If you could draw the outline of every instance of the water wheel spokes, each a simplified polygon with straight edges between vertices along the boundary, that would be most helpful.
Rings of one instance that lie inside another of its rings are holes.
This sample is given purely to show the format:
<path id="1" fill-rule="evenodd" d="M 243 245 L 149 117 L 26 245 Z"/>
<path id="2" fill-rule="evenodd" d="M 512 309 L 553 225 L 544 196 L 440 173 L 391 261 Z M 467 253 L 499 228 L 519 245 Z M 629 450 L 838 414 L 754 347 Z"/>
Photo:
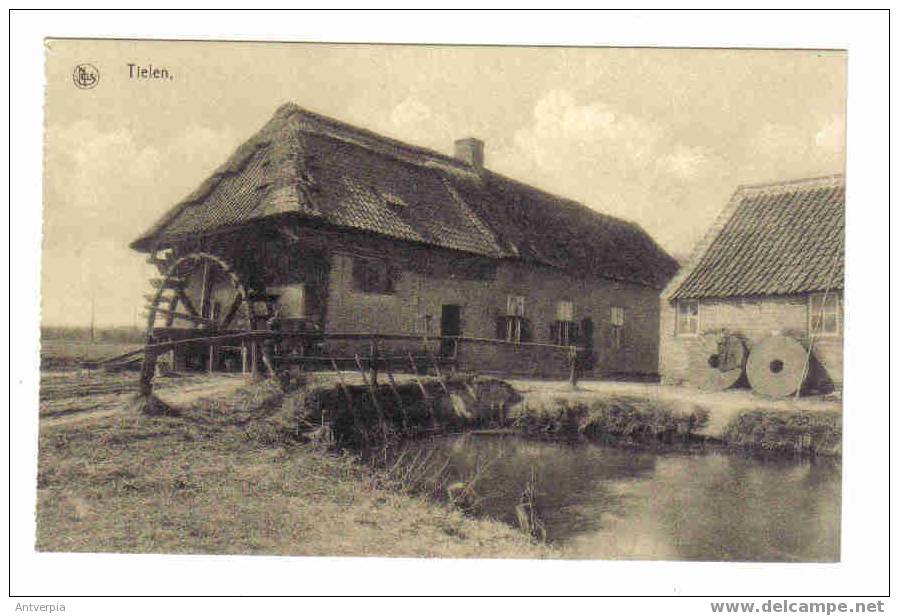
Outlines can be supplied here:
<path id="1" fill-rule="evenodd" d="M 209 253 L 195 252 L 177 258 L 153 259 L 161 275 L 150 280 L 152 291 L 145 295 L 146 304 L 147 329 L 142 369 L 140 394 L 148 396 L 152 393 L 152 380 L 155 374 L 159 357 L 171 351 L 153 345 L 169 342 L 176 344 L 179 340 L 211 338 L 228 334 L 250 332 L 269 316 L 269 305 L 260 313 L 259 302 L 253 300 L 259 295 L 248 288 L 232 266 L 220 257 Z M 243 368 L 255 369 L 255 342 L 243 339 L 240 343 Z M 211 342 L 207 345 L 208 360 L 207 367 L 211 370 L 218 368 L 219 344 Z"/>

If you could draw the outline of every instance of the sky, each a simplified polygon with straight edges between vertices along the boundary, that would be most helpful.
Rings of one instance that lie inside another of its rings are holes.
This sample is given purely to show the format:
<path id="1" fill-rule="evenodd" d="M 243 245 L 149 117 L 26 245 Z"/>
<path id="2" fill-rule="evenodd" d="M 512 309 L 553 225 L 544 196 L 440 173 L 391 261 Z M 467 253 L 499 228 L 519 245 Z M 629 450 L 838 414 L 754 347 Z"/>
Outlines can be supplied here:
<path id="1" fill-rule="evenodd" d="M 845 160 L 846 54 L 840 51 L 812 51 L 410 46 L 195 42 L 47 40 L 46 53 L 45 146 L 42 260 L 42 324 L 47 325 L 88 325 L 93 297 L 96 322 L 99 326 L 136 324 L 154 269 L 127 245 L 193 189 L 287 102 L 417 145 L 452 154 L 454 139 L 472 136 L 485 140 L 486 167 L 612 215 L 635 221 L 678 260 L 686 258 L 739 184 L 786 180 L 844 172 Z M 101 76 L 95 88 L 79 89 L 73 83 L 74 67 L 84 62 L 94 65 Z M 128 64 L 167 69 L 172 79 L 133 79 Z"/>

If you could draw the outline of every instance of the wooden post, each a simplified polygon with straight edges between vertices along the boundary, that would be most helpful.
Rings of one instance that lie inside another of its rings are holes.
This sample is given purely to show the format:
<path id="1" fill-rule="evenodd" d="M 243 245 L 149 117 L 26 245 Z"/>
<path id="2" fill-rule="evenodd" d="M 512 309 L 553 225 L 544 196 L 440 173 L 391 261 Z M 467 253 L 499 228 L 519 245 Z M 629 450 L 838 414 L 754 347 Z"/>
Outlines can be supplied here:
<path id="1" fill-rule="evenodd" d="M 253 379 L 258 378 L 258 357 L 257 342 L 254 337 L 248 340 L 249 348 L 249 352 L 250 372 Z"/>
<path id="2" fill-rule="evenodd" d="M 362 377 L 363 382 L 366 387 L 368 387 L 372 401 L 381 421 L 384 422 L 385 420 L 383 409 L 380 403 L 377 384 L 373 381 L 369 381 L 366 375 L 366 371 L 358 354 L 355 354 L 355 361 Z M 386 424 L 382 424 L 382 428 L 386 428 Z"/>
<path id="3" fill-rule="evenodd" d="M 262 341 L 262 359 L 266 369 L 268 377 L 274 377 L 276 374 L 274 354 L 274 342 L 273 338 L 267 338 Z"/>
<path id="4" fill-rule="evenodd" d="M 429 413 L 433 417 L 434 411 L 432 401 L 423 383 L 418 375 L 418 368 L 410 351 L 408 356 L 412 370 L 412 375 L 418 386 L 428 407 Z"/>
<path id="5" fill-rule="evenodd" d="M 370 368 L 371 374 L 370 379 L 372 387 L 378 387 L 378 373 L 379 351 L 379 346 L 377 337 L 372 337 L 370 344 L 370 349 L 371 363 Z"/>
<path id="6" fill-rule="evenodd" d="M 156 366 L 157 356 L 155 351 L 145 350 L 144 357 L 142 364 L 139 387 L 139 393 L 141 396 L 148 397 L 152 395 L 152 384 Z"/>
<path id="7" fill-rule="evenodd" d="M 428 359 L 433 363 L 434 371 L 439 383 L 447 396 L 449 396 L 450 393 L 447 387 L 443 376 L 439 367 L 439 359 L 429 353 L 427 355 Z"/>
<path id="8" fill-rule="evenodd" d="M 576 347 L 569 347 L 570 371 L 570 384 L 572 389 L 577 389 L 578 379 L 578 365 L 577 356 L 578 358 Z"/>
<path id="9" fill-rule="evenodd" d="M 352 395 L 343 379 L 342 373 L 334 359 L 331 358 L 331 364 L 337 375 L 339 385 L 344 394 L 349 409 L 355 417 L 355 412 Z"/>
<path id="10" fill-rule="evenodd" d="M 248 353 L 247 342 L 243 341 L 241 345 L 241 370 L 244 375 L 248 372 Z"/>
<path id="11" fill-rule="evenodd" d="M 201 292 L 200 311 L 200 317 L 206 317 L 207 313 L 209 274 L 209 262 L 204 260 L 204 267 L 203 271 Z"/>
<path id="12" fill-rule="evenodd" d="M 388 360 L 386 366 L 387 376 L 390 387 L 393 392 L 395 398 L 398 406 L 403 417 L 403 425 L 405 429 L 408 424 L 408 419 L 401 395 L 399 391 Z"/>

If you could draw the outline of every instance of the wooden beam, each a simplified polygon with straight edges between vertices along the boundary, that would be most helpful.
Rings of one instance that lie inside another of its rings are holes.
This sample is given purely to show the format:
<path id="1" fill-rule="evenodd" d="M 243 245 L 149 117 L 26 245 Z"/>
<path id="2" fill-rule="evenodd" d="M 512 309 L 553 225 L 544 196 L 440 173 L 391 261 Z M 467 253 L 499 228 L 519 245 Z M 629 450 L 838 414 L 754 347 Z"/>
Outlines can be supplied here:
<path id="1" fill-rule="evenodd" d="M 178 289 L 183 288 L 186 283 L 184 279 L 169 277 L 171 278 L 162 279 L 158 278 L 150 279 L 150 284 L 155 288 Z"/>
<path id="2" fill-rule="evenodd" d="M 169 300 L 168 313 L 166 316 L 166 326 L 169 327 L 173 324 L 177 311 L 176 313 L 179 298 L 177 294 L 174 294 Z"/>
<path id="3" fill-rule="evenodd" d="M 433 416 L 434 413 L 433 404 L 423 383 L 418 375 L 418 369 L 411 353 L 409 353 L 408 357 L 412 371 L 413 377 L 422 393 L 423 397 L 427 404 L 429 410 L 429 414 Z"/>
<path id="4" fill-rule="evenodd" d="M 348 410 L 355 415 L 355 412 L 352 395 L 345 382 L 343 379 L 343 375 L 336 362 L 332 358 L 331 363 L 336 373 L 340 387 L 343 392 L 348 405 Z"/>
<path id="5" fill-rule="evenodd" d="M 194 306 L 186 293 L 183 288 L 175 289 L 178 297 L 190 314 L 194 316 L 201 316 L 198 312 Z"/>
<path id="6" fill-rule="evenodd" d="M 151 265 L 153 265 L 160 269 L 160 271 L 164 271 L 171 267 L 174 261 L 172 259 L 162 258 L 157 257 L 155 253 L 147 258 L 146 262 Z"/>
<path id="7" fill-rule="evenodd" d="M 355 354 L 355 361 L 363 380 L 363 383 L 368 387 L 373 404 L 378 414 L 379 419 L 381 423 L 380 426 L 382 429 L 385 440 L 387 436 L 387 428 L 385 415 L 382 407 L 376 382 L 371 381 L 367 378 L 365 369 L 358 354 Z"/>
<path id="8" fill-rule="evenodd" d="M 161 301 L 170 301 L 172 296 L 165 295 L 161 295 L 157 296 L 157 294 L 153 293 L 148 293 L 144 294 L 143 293 L 143 297 L 150 305 L 158 299 Z"/>
<path id="9" fill-rule="evenodd" d="M 209 263 L 207 259 L 204 264 L 201 292 L 201 296 L 199 314 L 200 316 L 205 317 L 207 313 L 207 309 L 209 277 Z"/>
<path id="10" fill-rule="evenodd" d="M 155 310 L 155 312 L 160 313 L 167 317 L 171 317 L 173 319 L 177 318 L 204 325 L 215 325 L 215 322 L 211 319 L 189 314 L 179 312 L 159 307 L 153 308 L 148 306 L 146 310 Z M 170 321 L 166 326 L 171 326 Z"/>
<path id="11" fill-rule="evenodd" d="M 403 417 L 403 427 L 408 428 L 408 417 L 403 403 L 401 394 L 399 392 L 398 387 L 393 374 L 390 368 L 390 364 L 389 361 L 386 365 L 386 370 L 390 387 L 397 402 L 398 407 Z"/>
<path id="12" fill-rule="evenodd" d="M 235 317 L 243 301 L 243 296 L 239 293 L 238 293 L 229 309 L 224 318 L 221 324 L 221 328 L 227 328 Z"/>

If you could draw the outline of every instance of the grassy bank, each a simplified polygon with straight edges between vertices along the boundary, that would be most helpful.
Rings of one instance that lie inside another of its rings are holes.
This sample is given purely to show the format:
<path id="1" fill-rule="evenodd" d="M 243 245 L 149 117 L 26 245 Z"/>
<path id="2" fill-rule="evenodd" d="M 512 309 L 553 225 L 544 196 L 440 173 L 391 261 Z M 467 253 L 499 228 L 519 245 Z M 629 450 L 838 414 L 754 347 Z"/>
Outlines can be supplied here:
<path id="1" fill-rule="evenodd" d="M 708 421 L 709 412 L 704 408 L 694 405 L 673 405 L 643 398 L 623 396 L 609 396 L 586 401 L 559 398 L 539 405 L 525 404 L 515 408 L 509 417 L 510 424 L 527 435 L 557 437 L 583 436 L 596 440 L 613 440 L 629 444 L 668 444 L 686 442 Z"/>
<path id="2" fill-rule="evenodd" d="M 292 414 L 284 408 L 281 391 L 268 383 L 245 388 L 224 400 L 195 402 L 173 416 L 145 417 L 124 411 L 113 415 L 65 425 L 42 425 L 40 437 L 36 547 L 43 551 L 162 553 L 224 553 L 302 555 L 347 555 L 477 557 L 546 557 L 553 552 L 500 522 L 468 518 L 456 509 L 406 494 L 389 478 L 361 464 L 353 456 L 328 453 L 294 439 Z"/>
<path id="3" fill-rule="evenodd" d="M 820 455 L 841 455 L 842 410 L 767 407 L 759 409 L 757 399 L 717 404 L 694 392 L 695 401 L 654 395 L 596 393 L 577 391 L 554 395 L 533 394 L 522 396 L 506 383 L 495 379 L 454 380 L 442 385 L 430 378 L 423 383 L 429 397 L 424 401 L 418 387 L 410 383 L 393 392 L 403 399 L 398 408 L 386 387 L 379 393 L 380 405 L 373 405 L 366 387 L 352 388 L 353 412 L 340 389 L 330 384 L 293 398 L 299 413 L 318 425 L 326 416 L 336 441 L 352 448 L 377 446 L 386 439 L 395 443 L 410 437 L 483 428 L 510 429 L 530 437 L 563 439 L 584 438 L 605 443 L 648 447 L 677 445 L 716 444 L 757 453 Z"/>
<path id="4" fill-rule="evenodd" d="M 722 441 L 731 446 L 755 452 L 769 452 L 789 454 L 828 455 L 841 455 L 842 429 L 842 413 L 834 411 L 782 411 L 763 409 L 756 409 L 740 413 L 727 424 L 722 435 Z"/>

